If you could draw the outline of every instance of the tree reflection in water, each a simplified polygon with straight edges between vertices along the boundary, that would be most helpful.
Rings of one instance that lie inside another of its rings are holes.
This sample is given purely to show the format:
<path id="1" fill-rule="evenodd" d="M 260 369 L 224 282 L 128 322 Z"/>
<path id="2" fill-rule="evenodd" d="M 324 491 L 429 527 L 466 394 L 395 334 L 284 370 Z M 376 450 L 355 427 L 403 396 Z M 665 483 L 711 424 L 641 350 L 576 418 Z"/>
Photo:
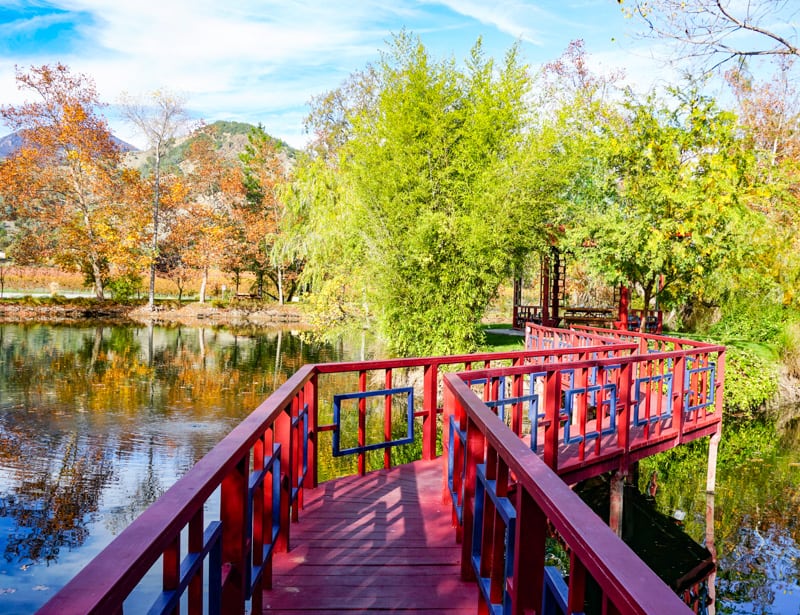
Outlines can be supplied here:
<path id="1" fill-rule="evenodd" d="M 649 477 L 651 471 L 657 471 L 659 488 L 656 500 L 659 510 L 669 515 L 679 509 L 687 513 L 684 521 L 686 530 L 695 540 L 708 542 L 711 535 L 707 531 L 706 518 L 710 511 L 713 519 L 713 545 L 718 565 L 715 587 L 718 613 L 800 613 L 800 526 L 797 516 L 800 505 L 800 423 L 786 422 L 779 434 L 771 421 L 752 421 L 745 424 L 728 423 L 724 427 L 719 452 L 716 495 L 711 501 L 704 495 L 707 452 L 703 442 L 683 447 L 641 462 L 641 475 Z"/>
<path id="2" fill-rule="evenodd" d="M 17 484 L 0 498 L 0 516 L 13 518 L 13 528 L 7 536 L 4 551 L 5 561 L 33 564 L 43 561 L 49 564 L 57 559 L 62 546 L 73 549 L 82 545 L 89 533 L 88 524 L 97 512 L 101 493 L 113 474 L 112 464 L 101 449 L 79 445 L 77 434 L 70 434 L 67 441 L 60 443 L 46 456 L 23 454 L 25 462 L 18 468 Z"/>
<path id="3" fill-rule="evenodd" d="M 80 326 L 0 325 L 0 548 L 6 565 L 0 564 L 0 612 L 32 612 L 81 566 L 136 517 L 303 363 L 348 359 L 357 355 L 303 342 L 298 336 L 275 330 L 108 325 Z"/>

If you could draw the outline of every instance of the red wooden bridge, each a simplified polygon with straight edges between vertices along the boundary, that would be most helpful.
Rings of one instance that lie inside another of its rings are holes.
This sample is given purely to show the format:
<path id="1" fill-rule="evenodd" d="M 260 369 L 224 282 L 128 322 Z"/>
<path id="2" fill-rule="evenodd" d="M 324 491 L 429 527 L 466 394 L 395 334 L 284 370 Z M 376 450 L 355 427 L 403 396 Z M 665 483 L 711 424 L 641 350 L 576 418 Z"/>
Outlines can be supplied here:
<path id="1" fill-rule="evenodd" d="M 572 482 L 611 471 L 622 477 L 641 458 L 707 435 L 719 441 L 725 347 L 659 336 L 584 327 L 569 331 L 528 325 L 525 351 L 448 357 L 311 365 L 302 367 L 120 535 L 42 608 L 39 613 L 244 613 L 380 613 L 583 613 L 590 579 L 597 583 L 602 613 L 678 613 L 691 611 L 569 487 Z M 355 457 L 353 476 L 318 483 L 319 450 L 330 445 L 335 459 Z M 546 563 L 546 542 L 555 540 L 568 556 L 567 574 Z M 420 452 L 421 460 L 398 464 L 410 447 Z M 156 574 L 159 588 L 147 595 Z"/>

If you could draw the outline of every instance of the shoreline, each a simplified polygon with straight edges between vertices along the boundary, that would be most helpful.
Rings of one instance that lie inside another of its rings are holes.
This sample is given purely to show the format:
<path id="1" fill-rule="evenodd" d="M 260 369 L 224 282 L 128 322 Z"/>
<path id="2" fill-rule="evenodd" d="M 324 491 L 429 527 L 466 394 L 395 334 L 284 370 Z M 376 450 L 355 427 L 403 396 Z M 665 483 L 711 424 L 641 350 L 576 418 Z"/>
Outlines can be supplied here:
<path id="1" fill-rule="evenodd" d="M 73 324 L 90 321 L 130 321 L 148 324 L 182 324 L 188 326 L 253 326 L 274 327 L 289 326 L 307 328 L 309 324 L 302 309 L 296 305 L 270 305 L 254 307 L 216 307 L 210 304 L 191 303 L 177 307 L 157 305 L 155 311 L 150 311 L 146 305 L 125 305 L 101 302 L 87 304 L 67 302 L 63 304 L 29 305 L 13 303 L 0 303 L 0 323 L 29 323 L 33 322 Z"/>

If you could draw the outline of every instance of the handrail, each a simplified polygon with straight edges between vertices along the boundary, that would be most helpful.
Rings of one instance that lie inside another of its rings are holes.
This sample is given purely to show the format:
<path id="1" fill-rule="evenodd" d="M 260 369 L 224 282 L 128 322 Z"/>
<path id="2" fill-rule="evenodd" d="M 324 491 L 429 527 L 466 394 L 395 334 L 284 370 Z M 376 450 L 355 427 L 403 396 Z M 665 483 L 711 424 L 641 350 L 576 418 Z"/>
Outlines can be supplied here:
<path id="1" fill-rule="evenodd" d="M 391 415 L 390 395 L 399 394 L 414 395 L 413 387 L 392 386 L 392 369 L 423 369 L 423 409 L 413 415 L 423 419 L 422 456 L 428 460 L 436 457 L 441 428 L 450 429 L 444 371 L 458 365 L 475 379 L 486 379 L 486 400 L 490 400 L 499 377 L 515 378 L 518 384 L 530 372 L 573 373 L 612 366 L 634 365 L 637 360 L 686 361 L 687 357 L 725 349 L 709 345 L 643 357 L 632 354 L 642 347 L 639 339 L 626 340 L 608 336 L 609 332 L 540 330 L 540 335 L 574 343 L 530 350 L 437 357 L 347 362 L 303 366 L 260 405 L 95 558 L 42 608 L 39 613 L 121 613 L 124 600 L 159 559 L 163 557 L 163 589 L 156 612 L 169 612 L 184 590 L 188 591 L 188 613 L 204 612 L 203 560 L 211 560 L 208 599 L 208 612 L 243 613 L 246 600 L 252 599 L 252 612 L 260 611 L 262 590 L 271 587 L 271 554 L 290 548 L 290 521 L 297 521 L 303 505 L 303 491 L 317 485 L 317 451 L 319 433 L 338 429 L 337 425 L 319 425 L 320 378 L 331 374 L 358 373 L 358 391 L 339 392 L 339 397 L 362 400 L 367 394 L 386 398 L 386 414 Z M 354 450 L 359 457 L 359 473 L 365 473 L 364 451 L 374 448 L 363 440 L 365 405 L 359 402 L 359 444 Z M 204 510 L 216 489 L 221 489 L 219 521 L 205 525 Z M 698 390 L 713 380 L 699 358 L 691 375 Z M 383 372 L 382 385 L 367 392 L 367 374 Z M 391 429 L 386 430 L 385 441 L 374 446 L 386 448 L 384 464 L 390 466 Z M 675 391 L 675 401 L 691 400 L 691 385 Z M 660 386 L 657 374 L 639 385 L 643 388 Z M 181 562 L 181 536 L 188 534 L 188 552 Z M 721 411 L 721 394 L 715 398 L 715 408 Z M 706 408 L 696 403 L 698 417 Z M 445 395 L 444 404 L 439 403 L 440 389 Z M 556 426 L 561 417 L 550 418 Z M 444 422 L 437 417 L 444 412 Z"/>
<path id="2" fill-rule="evenodd" d="M 285 416 L 289 407 L 314 375 L 314 365 L 307 365 L 302 367 L 238 425 L 216 446 L 135 520 L 37 612 L 43 614 L 74 615 L 122 613 L 122 600 L 127 597 L 159 558 L 175 550 L 182 530 L 191 526 L 190 533 L 202 529 L 203 507 L 216 489 L 222 487 L 222 516 L 224 525 L 227 508 L 234 515 L 244 516 L 245 492 L 241 502 L 231 500 L 243 496 L 241 485 L 232 484 L 233 480 L 244 481 L 246 491 L 246 476 L 250 466 L 250 452 L 271 428 Z M 243 585 L 245 577 L 244 556 L 232 557 L 229 552 L 222 581 L 223 605 L 227 586 L 233 589 L 233 602 L 241 602 L 243 608 L 246 591 Z M 284 522 L 280 530 L 283 550 L 288 547 L 288 523 Z M 245 539 L 240 532 L 238 548 L 242 551 Z M 288 510 L 288 497 L 284 496 L 280 503 Z M 283 457 L 287 458 L 290 450 L 287 442 Z M 229 550 L 237 547 L 229 542 Z M 226 532 L 236 538 L 229 528 Z"/>
<path id="3" fill-rule="evenodd" d="M 718 432 L 722 417 L 722 389 L 724 377 L 724 346 L 704 344 L 704 346 L 666 352 L 614 356 L 609 358 L 592 348 L 582 348 L 577 360 L 559 364 L 541 363 L 475 370 L 460 375 L 469 384 L 478 383 L 483 386 L 483 400 L 504 416 L 504 407 L 511 406 L 510 428 L 520 437 L 530 435 L 530 449 L 541 453 L 546 464 L 569 482 L 576 482 L 596 473 L 597 464 L 601 462 L 611 469 L 684 442 Z M 524 404 L 536 404 L 528 413 L 530 433 L 522 433 Z M 573 462 L 569 468 L 562 466 L 562 456 Z M 504 391 L 505 381 L 510 385 L 510 395 Z M 448 441 L 442 443 L 448 455 Z M 450 419 L 445 408 L 445 424 Z M 569 445 L 577 446 L 577 451 L 571 451 Z"/>
<path id="4" fill-rule="evenodd" d="M 550 522 L 572 552 L 568 596 L 569 612 L 582 612 L 587 573 L 597 581 L 604 596 L 620 613 L 644 615 L 686 613 L 692 612 L 669 587 L 636 556 L 633 552 L 554 472 L 499 420 L 457 374 L 447 374 L 445 378 L 446 403 L 454 416 L 458 417 L 466 434 L 463 450 L 465 491 L 463 510 L 462 577 L 478 578 L 482 603 L 505 607 L 505 612 L 521 613 L 525 609 L 538 609 L 543 601 L 546 521 Z M 516 487 L 516 497 L 509 495 L 509 483 L 513 475 Z M 513 518 L 506 509 L 513 506 Z"/>

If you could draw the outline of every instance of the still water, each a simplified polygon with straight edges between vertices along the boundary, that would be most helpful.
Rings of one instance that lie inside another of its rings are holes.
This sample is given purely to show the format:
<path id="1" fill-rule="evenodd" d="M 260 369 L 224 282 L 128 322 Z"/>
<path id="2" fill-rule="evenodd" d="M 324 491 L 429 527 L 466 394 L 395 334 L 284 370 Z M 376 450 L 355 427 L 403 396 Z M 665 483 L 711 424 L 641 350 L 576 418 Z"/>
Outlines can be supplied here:
<path id="1" fill-rule="evenodd" d="M 0 590 L 0 613 L 30 613 L 44 602 L 243 418 L 303 363 L 360 358 L 361 347 L 349 352 L 347 345 L 310 345 L 288 331 L 235 331 L 181 327 L 2 325 L 0 329 Z"/>
<path id="2" fill-rule="evenodd" d="M 32 613 L 281 383 L 303 363 L 372 358 L 360 339 L 351 346 L 344 342 L 333 345 L 308 344 L 290 331 L 210 329 L 116 325 L 52 326 L 0 324 L 0 614 Z M 726 425 L 720 456 L 716 498 L 705 497 L 706 442 L 642 463 L 642 488 L 656 471 L 656 506 L 668 516 L 680 512 L 686 532 L 717 553 L 720 568 L 715 585 L 717 613 L 800 613 L 800 424 L 791 424 L 779 434 L 769 425 L 755 424 L 735 430 Z M 708 507 L 713 505 L 713 533 L 706 524 Z"/>

